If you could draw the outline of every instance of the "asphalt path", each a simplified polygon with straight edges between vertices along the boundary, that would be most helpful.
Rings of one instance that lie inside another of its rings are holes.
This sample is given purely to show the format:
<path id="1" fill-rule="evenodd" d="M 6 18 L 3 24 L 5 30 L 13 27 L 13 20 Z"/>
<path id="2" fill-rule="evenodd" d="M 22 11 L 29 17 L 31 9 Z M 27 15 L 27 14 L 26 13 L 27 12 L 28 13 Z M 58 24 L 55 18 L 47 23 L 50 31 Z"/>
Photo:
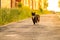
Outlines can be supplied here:
<path id="1" fill-rule="evenodd" d="M 58 16 L 55 14 L 47 14 L 45 15 L 40 15 L 40 22 L 38 24 L 34 25 L 33 24 L 31 18 L 18 22 L 9 24 L 2 27 L 0 27 L 0 40 L 60 40 L 60 20 L 59 16 Z"/>

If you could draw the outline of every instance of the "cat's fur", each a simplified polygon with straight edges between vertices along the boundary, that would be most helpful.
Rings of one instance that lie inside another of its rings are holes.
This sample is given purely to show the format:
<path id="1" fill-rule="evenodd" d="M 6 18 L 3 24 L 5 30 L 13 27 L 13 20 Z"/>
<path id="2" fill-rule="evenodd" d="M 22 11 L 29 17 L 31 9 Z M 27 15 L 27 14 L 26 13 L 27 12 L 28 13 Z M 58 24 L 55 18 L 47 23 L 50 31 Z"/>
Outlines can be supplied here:
<path id="1" fill-rule="evenodd" d="M 35 24 L 39 22 L 40 20 L 40 16 L 34 13 L 32 13 L 32 18 L 33 24 Z"/>

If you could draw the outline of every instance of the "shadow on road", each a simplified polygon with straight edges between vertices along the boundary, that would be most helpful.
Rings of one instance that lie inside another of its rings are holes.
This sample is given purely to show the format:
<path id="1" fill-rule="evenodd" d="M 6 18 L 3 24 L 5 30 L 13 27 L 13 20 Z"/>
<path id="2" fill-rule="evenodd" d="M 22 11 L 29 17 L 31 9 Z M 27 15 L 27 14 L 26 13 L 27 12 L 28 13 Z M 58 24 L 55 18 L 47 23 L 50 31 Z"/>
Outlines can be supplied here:
<path id="1" fill-rule="evenodd" d="M 35 25 L 24 25 L 19 28 L 46 28 L 48 26 L 42 25 L 37 24 Z"/>
<path id="2" fill-rule="evenodd" d="M 0 27 L 0 32 L 4 31 L 9 28 L 5 27 Z"/>

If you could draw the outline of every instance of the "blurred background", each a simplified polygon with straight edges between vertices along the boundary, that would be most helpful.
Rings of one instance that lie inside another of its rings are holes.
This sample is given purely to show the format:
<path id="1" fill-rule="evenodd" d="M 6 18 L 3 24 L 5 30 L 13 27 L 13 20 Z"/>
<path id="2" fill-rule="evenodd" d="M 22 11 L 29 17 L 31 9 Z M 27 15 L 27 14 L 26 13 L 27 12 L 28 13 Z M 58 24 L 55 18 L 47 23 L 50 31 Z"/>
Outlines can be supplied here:
<path id="1" fill-rule="evenodd" d="M 31 17 L 31 12 L 35 12 L 40 15 L 47 14 L 53 14 L 53 12 L 54 12 L 59 15 L 60 13 L 60 0 L 0 0 L 0 25 L 3 25 L 9 23 L 14 22 L 25 19 Z"/>

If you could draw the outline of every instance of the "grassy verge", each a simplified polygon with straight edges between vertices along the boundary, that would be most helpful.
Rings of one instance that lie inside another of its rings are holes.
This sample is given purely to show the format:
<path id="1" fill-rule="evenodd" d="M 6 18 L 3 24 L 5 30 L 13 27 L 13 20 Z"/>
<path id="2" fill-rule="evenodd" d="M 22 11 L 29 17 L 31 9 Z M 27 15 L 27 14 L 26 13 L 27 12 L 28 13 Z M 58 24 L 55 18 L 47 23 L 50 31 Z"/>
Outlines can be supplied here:
<path id="1" fill-rule="evenodd" d="M 9 23 L 14 22 L 25 19 L 31 17 L 31 13 L 30 15 L 31 11 L 29 8 L 25 7 L 24 8 L 14 9 L 0 9 L 0 25 L 4 25 Z"/>

